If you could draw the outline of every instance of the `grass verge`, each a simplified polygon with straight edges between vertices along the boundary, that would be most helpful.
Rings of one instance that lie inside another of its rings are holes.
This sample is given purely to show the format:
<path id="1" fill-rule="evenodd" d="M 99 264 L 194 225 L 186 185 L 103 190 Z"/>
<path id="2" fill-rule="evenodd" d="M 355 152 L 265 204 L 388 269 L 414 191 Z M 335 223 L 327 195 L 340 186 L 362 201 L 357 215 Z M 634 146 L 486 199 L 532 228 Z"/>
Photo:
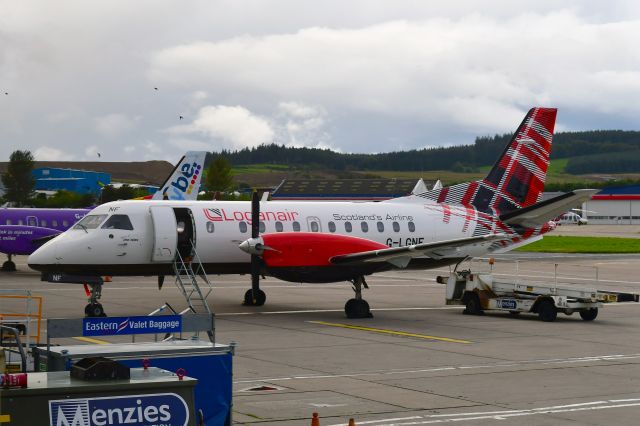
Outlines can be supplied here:
<path id="1" fill-rule="evenodd" d="M 541 240 L 515 250 L 517 251 L 528 252 L 570 253 L 600 253 L 605 254 L 612 253 L 640 253 L 640 239 L 608 237 L 585 237 L 563 236 L 546 236 Z"/>

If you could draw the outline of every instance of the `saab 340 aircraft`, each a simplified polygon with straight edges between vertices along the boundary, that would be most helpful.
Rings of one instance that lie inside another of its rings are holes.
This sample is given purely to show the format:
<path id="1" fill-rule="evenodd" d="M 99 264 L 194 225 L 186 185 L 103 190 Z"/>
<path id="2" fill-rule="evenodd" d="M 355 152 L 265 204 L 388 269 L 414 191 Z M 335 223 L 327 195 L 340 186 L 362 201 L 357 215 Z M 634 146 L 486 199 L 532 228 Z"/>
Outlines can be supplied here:
<path id="1" fill-rule="evenodd" d="M 32 253 L 45 242 L 55 237 L 68 229 L 86 215 L 92 209 L 34 208 L 0 208 L 0 252 L 7 254 L 8 260 L 4 262 L 0 270 L 5 271 L 16 271 L 15 263 L 11 260 L 13 255 L 27 255 Z M 144 198 L 156 200 L 168 199 L 173 200 L 196 200 L 199 188 L 206 155 L 206 151 L 189 151 L 179 161 L 158 191 L 152 195 Z"/>
<path id="2" fill-rule="evenodd" d="M 260 202 L 255 194 L 252 202 L 192 201 L 119 201 L 98 206 L 75 226 L 56 239 L 47 243 L 29 257 L 29 266 L 43 273 L 43 279 L 61 282 L 77 282 L 104 275 L 158 275 L 160 285 L 165 275 L 174 275 L 174 260 L 192 257 L 194 249 L 208 274 L 252 274 L 252 287 L 245 293 L 245 305 L 263 305 L 267 297 L 259 287 L 259 276 L 267 275 L 294 282 L 318 283 L 350 281 L 356 296 L 345 304 L 347 317 L 370 317 L 369 306 L 361 294 L 366 275 L 397 268 L 426 269 L 458 263 L 467 258 L 515 248 L 540 239 L 543 234 L 556 227 L 551 219 L 594 194 L 594 190 L 577 190 L 546 201 L 540 201 L 546 175 L 557 109 L 533 108 L 528 113 L 498 160 L 484 179 L 381 202 Z M 104 312 L 94 296 L 85 310 L 88 315 Z"/>

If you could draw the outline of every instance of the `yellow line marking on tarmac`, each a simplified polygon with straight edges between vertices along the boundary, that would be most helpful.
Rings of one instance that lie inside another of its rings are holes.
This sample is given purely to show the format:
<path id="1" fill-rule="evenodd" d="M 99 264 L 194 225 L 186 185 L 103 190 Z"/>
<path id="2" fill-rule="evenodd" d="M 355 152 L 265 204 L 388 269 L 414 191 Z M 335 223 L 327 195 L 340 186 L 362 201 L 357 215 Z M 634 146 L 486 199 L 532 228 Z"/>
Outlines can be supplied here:
<path id="1" fill-rule="evenodd" d="M 399 331 L 375 328 L 350 325 L 346 324 L 332 323 L 321 321 L 308 321 L 311 323 L 328 326 L 366 331 L 400 336 L 407 337 L 422 338 L 420 339 L 443 341 L 447 342 L 468 344 L 473 342 L 465 340 L 419 334 Z"/>
<path id="2" fill-rule="evenodd" d="M 11 421 L 11 416 L 9 415 L 0 415 L 0 423 L 10 423 Z"/>
<path id="3" fill-rule="evenodd" d="M 89 338 L 87 337 L 73 337 L 73 339 L 78 339 L 76 340 L 84 341 L 89 343 L 102 344 L 100 345 L 106 344 L 110 344 L 109 342 L 101 340 Z"/>

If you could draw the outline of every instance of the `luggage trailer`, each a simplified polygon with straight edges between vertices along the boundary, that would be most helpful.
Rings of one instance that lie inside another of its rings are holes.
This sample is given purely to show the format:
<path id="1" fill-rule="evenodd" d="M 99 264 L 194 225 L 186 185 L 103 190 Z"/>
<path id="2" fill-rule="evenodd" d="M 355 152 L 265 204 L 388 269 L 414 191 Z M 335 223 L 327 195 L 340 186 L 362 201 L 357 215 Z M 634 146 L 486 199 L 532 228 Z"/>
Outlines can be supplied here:
<path id="1" fill-rule="evenodd" d="M 639 302 L 639 294 L 617 292 L 539 284 L 521 284 L 513 282 L 494 281 L 492 274 L 475 274 L 468 270 L 454 272 L 450 277 L 437 276 L 437 283 L 446 284 L 446 305 L 465 305 L 464 314 L 480 315 L 486 310 L 505 311 L 515 315 L 525 312 L 537 314 L 542 321 L 551 322 L 555 320 L 559 311 L 569 316 L 577 311 L 584 321 L 592 321 L 597 317 L 598 309 L 602 307 L 604 303 L 621 302 Z"/>

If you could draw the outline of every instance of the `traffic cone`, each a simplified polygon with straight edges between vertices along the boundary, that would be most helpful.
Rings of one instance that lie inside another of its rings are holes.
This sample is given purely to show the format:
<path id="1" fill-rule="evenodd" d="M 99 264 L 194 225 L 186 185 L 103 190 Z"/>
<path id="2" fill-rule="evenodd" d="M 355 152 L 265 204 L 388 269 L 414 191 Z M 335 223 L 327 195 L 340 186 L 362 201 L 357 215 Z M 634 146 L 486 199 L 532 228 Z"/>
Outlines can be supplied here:
<path id="1" fill-rule="evenodd" d="M 348 426 L 356 426 L 355 422 L 353 418 L 350 418 L 349 421 Z"/>
<path id="2" fill-rule="evenodd" d="M 317 412 L 314 412 L 313 415 L 311 423 L 311 426 L 320 426 L 319 417 Z"/>

